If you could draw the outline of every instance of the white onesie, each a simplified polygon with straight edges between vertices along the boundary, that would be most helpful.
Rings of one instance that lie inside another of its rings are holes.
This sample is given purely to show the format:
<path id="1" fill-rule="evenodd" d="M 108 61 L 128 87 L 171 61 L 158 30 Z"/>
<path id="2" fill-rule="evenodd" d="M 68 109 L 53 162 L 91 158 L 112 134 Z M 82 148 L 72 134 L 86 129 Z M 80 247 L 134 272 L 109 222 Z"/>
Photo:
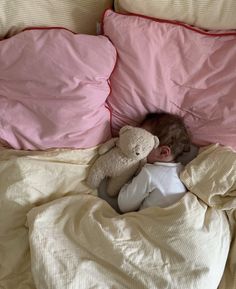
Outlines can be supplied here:
<path id="1" fill-rule="evenodd" d="M 186 189 L 184 185 L 181 181 L 179 177 L 182 167 L 181 163 L 160 162 L 156 162 L 153 164 L 146 164 L 137 176 L 133 178 L 131 182 L 123 186 L 119 193 L 118 200 L 118 204 L 121 212 L 128 212 L 155 206 L 162 207 L 166 207 L 171 205 L 178 201 L 186 193 Z"/>

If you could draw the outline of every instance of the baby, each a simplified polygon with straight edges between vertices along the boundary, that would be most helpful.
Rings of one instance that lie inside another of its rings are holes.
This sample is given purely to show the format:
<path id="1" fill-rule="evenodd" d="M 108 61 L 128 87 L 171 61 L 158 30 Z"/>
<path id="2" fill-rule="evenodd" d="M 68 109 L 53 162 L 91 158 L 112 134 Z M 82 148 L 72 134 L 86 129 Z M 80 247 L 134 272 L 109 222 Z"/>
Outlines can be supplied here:
<path id="1" fill-rule="evenodd" d="M 147 163 L 136 177 L 134 177 L 130 183 L 124 185 L 120 191 L 118 197 L 118 205 L 121 212 L 126 212 L 133 211 L 155 206 L 162 207 L 166 207 L 171 205 L 178 201 L 185 193 L 186 189 L 179 177 L 182 167 L 181 163 L 177 162 L 177 157 L 185 151 L 190 151 L 190 138 L 186 128 L 181 118 L 177 116 L 165 113 L 158 114 L 149 114 L 141 125 L 141 127 L 147 130 L 159 138 L 160 144 L 158 148 L 152 150 L 147 159 Z"/>

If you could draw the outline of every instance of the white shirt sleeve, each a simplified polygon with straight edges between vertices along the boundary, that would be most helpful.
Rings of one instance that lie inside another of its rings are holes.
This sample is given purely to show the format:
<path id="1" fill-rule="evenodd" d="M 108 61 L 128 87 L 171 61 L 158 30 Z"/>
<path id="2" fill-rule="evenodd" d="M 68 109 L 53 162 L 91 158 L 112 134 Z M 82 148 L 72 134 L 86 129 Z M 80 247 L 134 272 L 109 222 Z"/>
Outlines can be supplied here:
<path id="1" fill-rule="evenodd" d="M 141 205 L 144 199 L 148 196 L 150 192 L 149 187 L 150 181 L 150 177 L 148 171 L 143 167 L 139 174 L 135 177 L 134 177 L 130 183 L 124 185 L 120 191 L 118 197 L 118 205 L 122 213 L 123 212 L 127 212 L 134 211 L 140 208 Z"/>

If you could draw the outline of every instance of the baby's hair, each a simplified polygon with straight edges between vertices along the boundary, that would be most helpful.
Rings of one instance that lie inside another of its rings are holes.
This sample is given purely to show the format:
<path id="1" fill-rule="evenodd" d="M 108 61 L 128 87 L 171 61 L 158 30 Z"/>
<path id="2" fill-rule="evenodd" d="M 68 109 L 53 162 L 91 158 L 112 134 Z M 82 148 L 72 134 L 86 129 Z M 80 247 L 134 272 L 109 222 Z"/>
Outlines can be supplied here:
<path id="1" fill-rule="evenodd" d="M 158 137 L 161 145 L 166 145 L 170 147 L 174 158 L 178 157 L 182 153 L 190 150 L 190 137 L 183 121 L 182 118 L 176 115 L 160 112 L 162 113 L 154 113 L 148 114 L 140 126 L 149 127 L 150 132 Z"/>

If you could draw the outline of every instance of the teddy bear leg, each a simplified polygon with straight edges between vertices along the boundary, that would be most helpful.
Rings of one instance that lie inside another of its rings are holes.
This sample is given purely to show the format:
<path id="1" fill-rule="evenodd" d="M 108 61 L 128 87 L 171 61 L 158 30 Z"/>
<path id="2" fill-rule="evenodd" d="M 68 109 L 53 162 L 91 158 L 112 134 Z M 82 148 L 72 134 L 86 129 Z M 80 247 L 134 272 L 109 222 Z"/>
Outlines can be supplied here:
<path id="1" fill-rule="evenodd" d="M 86 180 L 86 182 L 88 185 L 90 187 L 94 189 L 98 188 L 101 182 L 105 177 L 105 176 L 103 171 L 98 169 L 94 170 L 93 169 L 89 171 L 88 176 Z"/>
<path id="2" fill-rule="evenodd" d="M 108 180 L 107 189 L 107 194 L 112 197 L 113 197 L 117 196 L 120 190 L 124 184 L 128 182 L 131 177 L 131 175 L 127 175 L 127 172 L 116 177 L 111 178 Z"/>
<path id="3" fill-rule="evenodd" d="M 107 188 L 107 194 L 112 197 L 113 197 L 117 196 L 122 186 L 123 182 L 120 181 L 120 175 L 119 177 L 115 177 L 111 179 L 108 179 Z"/>
<path id="4" fill-rule="evenodd" d="M 112 197 L 113 197 L 117 196 L 120 190 L 123 186 L 125 184 L 129 181 L 131 180 L 131 179 L 135 174 L 138 169 L 139 165 L 139 163 L 137 163 L 135 164 L 127 170 L 126 170 L 121 174 L 119 176 L 113 177 L 108 180 L 107 190 L 107 194 Z"/>

